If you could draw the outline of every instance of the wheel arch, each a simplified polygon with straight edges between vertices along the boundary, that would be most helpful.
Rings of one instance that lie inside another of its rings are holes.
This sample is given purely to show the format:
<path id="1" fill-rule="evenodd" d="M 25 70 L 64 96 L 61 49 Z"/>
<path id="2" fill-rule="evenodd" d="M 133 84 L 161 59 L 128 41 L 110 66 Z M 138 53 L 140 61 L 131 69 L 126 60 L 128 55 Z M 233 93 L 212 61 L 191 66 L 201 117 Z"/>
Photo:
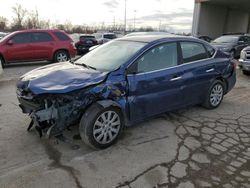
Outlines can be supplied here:
<path id="1" fill-rule="evenodd" d="M 221 81 L 224 85 L 225 86 L 224 90 L 224 94 L 226 94 L 228 89 L 228 83 L 226 79 L 221 76 L 219 77 L 218 77 L 213 81 L 217 80 Z"/>
<path id="2" fill-rule="evenodd" d="M 122 106 L 122 105 L 115 101 L 110 99 L 105 99 L 107 100 L 99 100 L 94 102 L 85 109 L 83 113 L 87 112 L 90 109 L 97 105 L 103 108 L 113 107 L 118 108 L 123 116 L 124 124 L 127 125 L 128 125 L 128 117 L 126 113 L 126 111 Z"/>
<path id="3" fill-rule="evenodd" d="M 52 57 L 54 61 L 56 53 L 59 51 L 65 51 L 68 55 L 70 59 L 70 57 L 69 50 L 65 48 L 59 48 L 61 49 L 56 49 L 53 53 L 53 57 Z"/>

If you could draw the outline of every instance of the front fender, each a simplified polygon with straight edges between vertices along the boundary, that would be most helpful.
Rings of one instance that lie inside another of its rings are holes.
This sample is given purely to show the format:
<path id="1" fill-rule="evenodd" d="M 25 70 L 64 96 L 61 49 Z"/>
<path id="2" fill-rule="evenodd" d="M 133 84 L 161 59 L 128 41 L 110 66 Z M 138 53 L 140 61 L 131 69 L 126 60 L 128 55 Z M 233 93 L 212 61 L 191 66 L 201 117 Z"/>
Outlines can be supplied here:
<path id="1" fill-rule="evenodd" d="M 117 102 L 109 99 L 105 100 L 103 100 L 95 102 L 104 108 L 112 107 L 116 107 L 120 109 L 123 115 L 124 120 L 124 124 L 127 125 L 129 124 L 129 122 L 125 107 L 126 106 L 124 106 Z"/>

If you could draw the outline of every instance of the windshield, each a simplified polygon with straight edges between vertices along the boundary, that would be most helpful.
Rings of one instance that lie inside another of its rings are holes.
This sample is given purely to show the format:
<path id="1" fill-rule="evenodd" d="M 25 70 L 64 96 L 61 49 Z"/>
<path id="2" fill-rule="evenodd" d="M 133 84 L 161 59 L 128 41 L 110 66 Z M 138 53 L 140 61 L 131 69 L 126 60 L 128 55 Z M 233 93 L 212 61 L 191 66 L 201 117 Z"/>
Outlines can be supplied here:
<path id="1" fill-rule="evenodd" d="M 109 39 L 113 39 L 117 38 L 115 34 L 106 34 L 105 33 L 104 38 Z"/>
<path id="2" fill-rule="evenodd" d="M 0 42 L 5 40 L 8 36 L 8 34 L 3 35 L 5 34 L 0 34 Z"/>
<path id="3" fill-rule="evenodd" d="M 75 64 L 84 64 L 90 67 L 92 67 L 98 70 L 103 71 L 110 71 L 114 70 L 118 68 L 127 61 L 139 50 L 148 43 L 137 42 L 133 41 L 113 41 L 108 43 L 107 43 L 98 47 L 92 51 L 82 57 L 75 62 Z"/>
<path id="4" fill-rule="evenodd" d="M 222 36 L 218 38 L 213 41 L 213 42 L 218 43 L 234 43 L 238 42 L 239 37 L 237 36 Z"/>

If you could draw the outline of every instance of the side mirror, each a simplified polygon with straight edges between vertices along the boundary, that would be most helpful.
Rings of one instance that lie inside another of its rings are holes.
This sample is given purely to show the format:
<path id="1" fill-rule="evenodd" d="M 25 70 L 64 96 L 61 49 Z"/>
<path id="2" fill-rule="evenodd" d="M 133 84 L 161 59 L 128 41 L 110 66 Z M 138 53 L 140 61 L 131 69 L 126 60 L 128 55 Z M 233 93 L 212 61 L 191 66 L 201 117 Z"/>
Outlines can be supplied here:
<path id="1" fill-rule="evenodd" d="M 136 74 L 138 69 L 137 68 L 137 63 L 133 63 L 130 67 L 127 68 L 126 73 L 127 75 L 131 74 L 129 75 L 133 74 Z"/>
<path id="2" fill-rule="evenodd" d="M 14 44 L 12 40 L 10 40 L 6 43 L 9 45 L 13 45 Z"/>

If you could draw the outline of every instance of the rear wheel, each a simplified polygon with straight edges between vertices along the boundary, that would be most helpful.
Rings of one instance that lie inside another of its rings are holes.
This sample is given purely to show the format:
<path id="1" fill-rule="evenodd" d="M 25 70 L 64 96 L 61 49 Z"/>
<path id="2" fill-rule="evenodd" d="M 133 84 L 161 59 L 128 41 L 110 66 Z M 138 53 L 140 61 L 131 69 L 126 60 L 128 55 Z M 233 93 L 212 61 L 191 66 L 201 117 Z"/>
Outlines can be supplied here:
<path id="1" fill-rule="evenodd" d="M 64 50 L 60 50 L 56 52 L 54 56 L 54 62 L 65 62 L 69 60 L 69 56 L 67 52 Z"/>
<path id="2" fill-rule="evenodd" d="M 209 109 L 213 109 L 218 107 L 221 103 L 223 99 L 225 91 L 225 88 L 224 83 L 218 80 L 216 80 L 211 86 L 205 100 L 203 104 L 203 106 Z"/>
<path id="3" fill-rule="evenodd" d="M 94 105 L 84 114 L 80 122 L 80 126 L 79 129 L 82 140 L 88 145 L 93 148 L 97 148 L 102 149 L 106 148 L 112 145 L 116 142 L 122 131 L 124 124 L 122 115 L 119 109 L 115 107 L 112 107 L 104 108 L 98 105 Z"/>
<path id="4" fill-rule="evenodd" d="M 250 75 L 250 71 L 242 70 L 242 73 L 245 75 Z"/>
<path id="5" fill-rule="evenodd" d="M 5 67 L 5 63 L 3 58 L 0 56 L 0 64 L 2 67 L 3 69 Z"/>

